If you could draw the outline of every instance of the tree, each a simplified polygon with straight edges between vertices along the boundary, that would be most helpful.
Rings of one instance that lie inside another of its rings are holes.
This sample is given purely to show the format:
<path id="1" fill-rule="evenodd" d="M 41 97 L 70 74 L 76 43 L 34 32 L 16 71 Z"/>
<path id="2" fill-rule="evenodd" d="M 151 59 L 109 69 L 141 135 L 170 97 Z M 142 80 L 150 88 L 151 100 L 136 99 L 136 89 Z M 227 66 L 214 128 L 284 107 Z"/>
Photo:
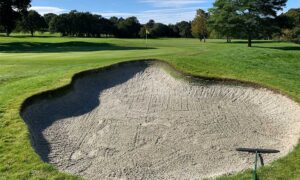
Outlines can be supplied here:
<path id="1" fill-rule="evenodd" d="M 141 27 L 139 34 L 139 36 L 143 38 L 146 37 L 146 31 L 147 31 L 149 32 L 148 37 L 151 38 L 153 37 L 152 32 L 152 30 L 155 24 L 155 21 L 153 20 L 149 20 L 145 25 Z"/>
<path id="2" fill-rule="evenodd" d="M 139 33 L 139 37 L 144 38 L 146 37 L 146 34 L 148 30 L 146 27 L 146 25 L 142 26 Z"/>
<path id="3" fill-rule="evenodd" d="M 237 8 L 237 14 L 241 19 L 243 23 L 243 27 L 245 28 L 241 29 L 247 34 L 248 38 L 248 47 L 252 47 L 252 42 L 253 34 L 258 31 L 262 21 L 267 18 L 276 18 L 277 14 L 277 11 L 282 10 L 282 9 L 286 4 L 287 0 L 260 0 L 262 1 L 254 0 L 241 0 L 237 1 L 233 0 L 233 2 Z"/>
<path id="4" fill-rule="evenodd" d="M 125 38 L 135 38 L 139 37 L 139 33 L 141 28 L 141 25 L 136 17 L 128 17 L 130 18 L 122 19 L 120 18 L 117 25 L 117 32 L 116 36 L 118 37 Z"/>
<path id="5" fill-rule="evenodd" d="M 71 29 L 71 25 L 68 14 L 63 14 L 59 15 L 53 18 L 50 23 L 50 27 L 49 28 L 50 32 L 54 33 L 57 32 L 62 34 L 62 36 L 65 36 L 70 35 Z"/>
<path id="6" fill-rule="evenodd" d="M 178 23 L 177 22 L 176 26 L 178 29 L 180 37 L 183 37 L 188 38 L 192 37 L 191 27 L 191 23 L 186 21 L 182 21 Z"/>
<path id="7" fill-rule="evenodd" d="M 285 13 L 285 15 L 294 19 L 295 26 L 296 25 L 300 25 L 300 8 L 293 8 L 289 10 L 287 10 L 289 11 Z"/>
<path id="8" fill-rule="evenodd" d="M 152 19 L 148 21 L 146 25 L 146 26 L 148 29 L 152 29 L 154 26 L 156 22 Z"/>
<path id="9" fill-rule="evenodd" d="M 176 38 L 180 37 L 180 31 L 177 25 L 170 24 L 168 25 L 169 31 L 169 37 L 176 37 Z M 191 31 L 191 29 L 188 30 Z"/>
<path id="10" fill-rule="evenodd" d="M 57 15 L 53 13 L 46 13 L 48 14 L 44 14 L 44 18 L 46 23 L 49 29 L 50 26 L 50 23 L 53 18 L 57 17 Z"/>
<path id="11" fill-rule="evenodd" d="M 205 42 L 208 35 L 207 25 L 208 15 L 204 10 L 200 9 L 196 11 L 198 12 L 197 13 L 196 16 L 192 22 L 192 32 L 193 36 L 198 38 L 202 41 L 203 39 L 204 41 Z"/>
<path id="12" fill-rule="evenodd" d="M 118 33 L 115 29 L 119 23 L 125 21 L 124 19 L 112 18 L 109 20 L 105 18 L 100 15 L 94 14 L 87 12 L 79 12 L 74 10 L 69 13 L 56 16 L 53 17 L 49 24 L 49 28 L 50 32 L 58 32 L 62 34 L 62 36 L 66 36 L 87 37 L 102 37 L 102 35 L 106 35 L 107 38 L 110 35 L 118 35 Z M 133 25 L 129 23 L 131 25 L 128 31 L 132 30 L 134 31 Z M 136 22 L 138 19 L 129 19 L 128 21 L 132 21 Z"/>
<path id="13" fill-rule="evenodd" d="M 230 36 L 237 33 L 246 34 L 248 41 L 248 47 L 252 47 L 252 40 L 254 36 L 259 34 L 263 34 L 263 36 L 270 36 L 271 32 L 274 30 L 276 21 L 277 11 L 281 10 L 286 4 L 287 0 L 216 0 L 213 7 L 210 11 L 212 15 L 212 25 L 214 29 L 225 35 Z"/>
<path id="14" fill-rule="evenodd" d="M 24 31 L 28 31 L 30 32 L 32 37 L 34 36 L 34 32 L 36 31 L 40 31 L 46 28 L 47 28 L 47 26 L 44 18 L 37 12 L 33 10 L 32 10 L 28 12 L 27 16 L 23 18 L 22 22 L 22 26 Z"/>
<path id="15" fill-rule="evenodd" d="M 1 25 L 4 29 L 8 37 L 15 27 L 17 21 L 21 16 L 22 15 L 26 14 L 26 12 L 29 6 L 30 6 L 31 0 L 0 0 L 0 27 Z"/>
<path id="16" fill-rule="evenodd" d="M 143 38 L 146 36 L 146 31 L 148 31 L 148 37 L 151 38 L 169 37 L 179 37 L 179 30 L 177 26 L 172 24 L 166 25 L 161 23 L 157 23 L 153 20 L 151 20 L 143 26 L 140 31 L 139 35 Z"/>
<path id="17" fill-rule="evenodd" d="M 209 25 L 212 29 L 221 35 L 221 36 L 226 37 L 228 43 L 231 42 L 231 38 L 238 35 L 240 30 L 242 27 L 242 22 L 237 13 L 237 8 L 234 3 L 230 2 L 230 0 L 218 0 L 214 2 L 214 7 L 209 10 L 210 14 Z"/>
<path id="18" fill-rule="evenodd" d="M 300 8 L 296 8 L 298 9 L 290 9 L 289 11 L 282 15 L 282 18 L 286 20 L 285 21 L 281 21 L 281 22 L 285 22 L 286 27 L 282 29 L 286 32 L 289 31 L 291 31 L 290 32 L 291 39 L 296 39 L 294 40 L 300 41 Z M 289 19 L 287 20 L 285 19 Z"/>
<path id="19" fill-rule="evenodd" d="M 152 37 L 158 38 L 159 37 L 168 37 L 169 35 L 169 27 L 167 25 L 160 23 L 155 23 L 153 27 L 150 32 Z"/>
<path id="20" fill-rule="evenodd" d="M 115 27 L 113 22 L 105 18 L 100 18 L 100 22 L 99 26 L 101 27 L 101 32 L 107 37 L 112 34 L 114 34 L 115 31 L 116 33 Z"/>

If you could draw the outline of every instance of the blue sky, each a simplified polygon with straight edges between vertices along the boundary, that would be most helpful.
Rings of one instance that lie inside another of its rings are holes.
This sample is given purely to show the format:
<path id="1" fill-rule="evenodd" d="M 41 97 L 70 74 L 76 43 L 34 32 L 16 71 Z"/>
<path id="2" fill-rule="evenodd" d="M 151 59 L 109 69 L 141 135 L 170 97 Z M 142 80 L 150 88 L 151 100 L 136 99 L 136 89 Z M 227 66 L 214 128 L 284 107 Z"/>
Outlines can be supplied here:
<path id="1" fill-rule="evenodd" d="M 94 13 L 101 14 L 102 16 L 109 17 L 113 16 L 122 17 L 137 16 L 141 23 L 146 23 L 149 19 L 153 19 L 158 22 L 167 23 L 174 23 L 183 20 L 187 21 L 192 20 L 195 14 L 196 9 L 202 8 L 206 10 L 211 7 L 214 0 L 32 0 L 32 9 L 36 10 L 40 13 L 43 14 L 52 12 L 58 14 L 70 11 L 75 9 L 79 11 L 88 11 Z M 289 0 L 286 9 L 300 7 L 300 0 Z"/>

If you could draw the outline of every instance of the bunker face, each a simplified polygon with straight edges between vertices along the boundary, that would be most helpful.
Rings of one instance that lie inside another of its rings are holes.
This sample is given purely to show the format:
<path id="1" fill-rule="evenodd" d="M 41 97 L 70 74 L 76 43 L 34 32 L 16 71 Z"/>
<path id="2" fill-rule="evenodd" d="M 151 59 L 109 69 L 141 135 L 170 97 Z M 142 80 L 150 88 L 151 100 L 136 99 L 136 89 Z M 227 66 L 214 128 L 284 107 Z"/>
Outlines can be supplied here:
<path id="1" fill-rule="evenodd" d="M 197 82 L 190 82 L 170 76 L 159 63 L 149 62 L 128 63 L 103 71 L 99 71 L 76 80 L 73 85 L 73 90 L 59 97 L 41 100 L 32 104 L 25 108 L 22 114 L 30 129 L 34 148 L 43 160 L 57 166 L 60 170 L 93 179 L 129 178 L 134 179 L 161 179 L 184 178 L 197 178 L 210 177 L 240 171 L 251 167 L 254 157 L 236 152 L 234 148 L 243 147 L 268 148 L 281 150 L 280 154 L 265 156 L 265 162 L 270 162 L 288 153 L 297 142 L 300 130 L 300 108 L 296 103 L 285 97 L 265 89 L 259 89 L 246 86 L 201 81 Z"/>

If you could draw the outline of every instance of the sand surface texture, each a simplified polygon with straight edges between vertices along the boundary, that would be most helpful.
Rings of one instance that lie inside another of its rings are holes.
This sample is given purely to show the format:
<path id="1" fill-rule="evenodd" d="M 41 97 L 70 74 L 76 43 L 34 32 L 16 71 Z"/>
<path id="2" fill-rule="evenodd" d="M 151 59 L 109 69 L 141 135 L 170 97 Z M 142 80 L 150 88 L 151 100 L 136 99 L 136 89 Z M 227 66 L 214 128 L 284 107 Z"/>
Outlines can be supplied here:
<path id="1" fill-rule="evenodd" d="M 280 154 L 264 156 L 266 163 L 271 162 L 285 155 L 292 150 L 299 137 L 300 128 L 300 109 L 298 104 L 286 97 L 265 89 L 227 83 L 217 83 L 205 81 L 191 82 L 171 75 L 160 63 L 150 62 L 140 62 L 120 65 L 108 70 L 98 71 L 93 74 L 76 80 L 73 85 L 73 90 L 63 95 L 50 99 L 42 99 L 26 107 L 22 115 L 29 127 L 31 134 L 33 147 L 43 160 L 56 166 L 62 171 L 82 176 L 91 179 L 189 179 L 209 177 L 240 171 L 252 167 L 254 156 L 236 152 L 234 148 L 243 147 L 270 148 L 281 150 Z"/>

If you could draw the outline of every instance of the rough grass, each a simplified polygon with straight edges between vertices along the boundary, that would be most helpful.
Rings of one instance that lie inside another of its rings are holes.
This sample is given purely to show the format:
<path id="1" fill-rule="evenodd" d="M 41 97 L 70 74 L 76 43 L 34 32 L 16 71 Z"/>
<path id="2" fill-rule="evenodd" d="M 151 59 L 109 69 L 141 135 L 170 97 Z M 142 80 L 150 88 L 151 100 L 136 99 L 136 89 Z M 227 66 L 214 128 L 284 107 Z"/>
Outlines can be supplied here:
<path id="1" fill-rule="evenodd" d="M 0 179 L 80 179 L 80 178 L 58 172 L 55 168 L 41 161 L 30 145 L 29 133 L 25 124 L 19 115 L 20 105 L 25 99 L 36 93 L 59 87 L 68 83 L 73 74 L 85 70 L 105 66 L 122 61 L 140 59 L 161 59 L 169 62 L 179 70 L 196 75 L 214 77 L 230 78 L 254 82 L 280 91 L 300 102 L 300 46 L 295 44 L 283 42 L 261 41 L 255 42 L 253 48 L 248 48 L 245 41 L 236 41 L 228 45 L 222 40 L 210 40 L 205 44 L 193 39 L 165 39 L 149 40 L 150 49 L 145 49 L 145 40 L 119 39 L 97 39 L 47 37 L 38 37 L 34 38 L 23 36 L 10 37 L 0 37 Z M 300 144 L 289 155 L 259 170 L 259 176 L 263 179 L 300 179 Z M 219 179 L 248 179 L 252 177 L 251 170 L 232 176 L 222 177 Z"/>

